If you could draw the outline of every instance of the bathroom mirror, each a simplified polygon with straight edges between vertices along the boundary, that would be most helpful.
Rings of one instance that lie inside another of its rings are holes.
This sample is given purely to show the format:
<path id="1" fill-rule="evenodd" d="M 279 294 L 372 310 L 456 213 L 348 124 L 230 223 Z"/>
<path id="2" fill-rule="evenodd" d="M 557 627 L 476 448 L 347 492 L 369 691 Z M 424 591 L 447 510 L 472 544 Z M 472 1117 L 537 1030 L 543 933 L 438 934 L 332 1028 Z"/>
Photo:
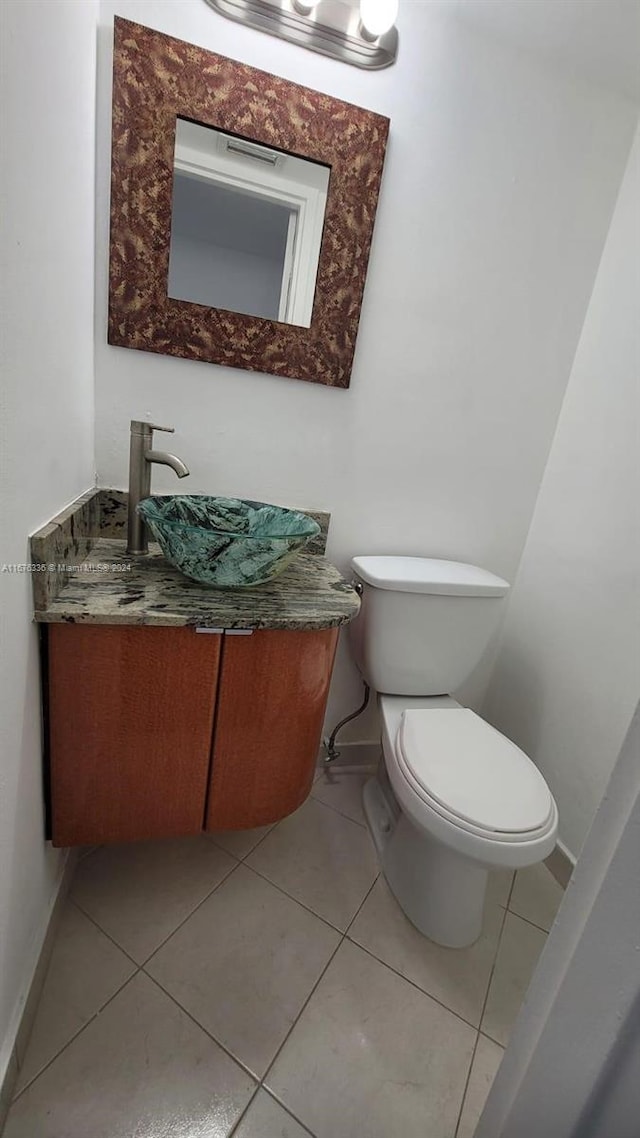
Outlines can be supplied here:
<path id="1" fill-rule="evenodd" d="M 168 290 L 169 297 L 268 319 L 310 327 L 330 170 L 327 166 L 278 151 L 178 117 L 175 143 Z"/>
<path id="2" fill-rule="evenodd" d="M 114 43 L 109 319 L 108 343 L 341 387 L 349 384 L 389 124 L 386 118 L 116 17 Z"/>

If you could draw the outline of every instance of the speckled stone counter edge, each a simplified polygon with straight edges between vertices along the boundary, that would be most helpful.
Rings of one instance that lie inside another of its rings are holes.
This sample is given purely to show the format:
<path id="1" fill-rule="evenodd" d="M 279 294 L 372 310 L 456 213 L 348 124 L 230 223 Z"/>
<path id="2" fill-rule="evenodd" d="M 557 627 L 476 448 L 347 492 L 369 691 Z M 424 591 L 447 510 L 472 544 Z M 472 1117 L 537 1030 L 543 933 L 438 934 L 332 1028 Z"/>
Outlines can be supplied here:
<path id="1" fill-rule="evenodd" d="M 81 496 L 31 538 L 32 561 L 46 566 L 45 570 L 33 573 L 35 619 L 47 623 L 69 622 L 74 623 L 157 625 L 195 625 L 200 627 L 313 629 L 338 626 L 352 620 L 359 608 L 359 599 L 352 587 L 323 556 L 330 515 L 306 511 L 321 524 L 321 533 L 281 576 L 267 584 L 250 589 L 216 590 L 190 581 L 164 561 L 156 546 L 151 545 L 148 557 L 126 559 L 123 543 L 126 531 L 127 494 L 123 491 L 94 489 Z M 73 566 L 83 565 L 81 570 L 73 572 Z"/>
<path id="2" fill-rule="evenodd" d="M 88 556 L 100 532 L 101 518 L 101 491 L 94 488 L 84 493 L 30 538 L 31 561 L 42 568 L 32 573 L 35 612 L 46 610 L 51 602 L 58 594 L 68 579 L 68 566 L 78 564 Z"/>

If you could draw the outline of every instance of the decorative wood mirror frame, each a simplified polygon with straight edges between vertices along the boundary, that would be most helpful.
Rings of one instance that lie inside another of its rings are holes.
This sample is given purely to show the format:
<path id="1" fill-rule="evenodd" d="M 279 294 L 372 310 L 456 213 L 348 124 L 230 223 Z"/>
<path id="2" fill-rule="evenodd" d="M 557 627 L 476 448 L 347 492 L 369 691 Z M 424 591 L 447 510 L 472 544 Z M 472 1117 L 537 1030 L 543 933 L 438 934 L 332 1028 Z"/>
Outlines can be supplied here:
<path id="1" fill-rule="evenodd" d="M 115 19 L 114 51 L 109 312 L 108 343 L 346 388 L 349 384 L 389 124 L 389 119 L 117 17 Z M 311 327 L 305 328 L 170 298 L 167 294 L 171 223 L 176 117 L 186 118 L 331 166 L 331 170 Z"/>

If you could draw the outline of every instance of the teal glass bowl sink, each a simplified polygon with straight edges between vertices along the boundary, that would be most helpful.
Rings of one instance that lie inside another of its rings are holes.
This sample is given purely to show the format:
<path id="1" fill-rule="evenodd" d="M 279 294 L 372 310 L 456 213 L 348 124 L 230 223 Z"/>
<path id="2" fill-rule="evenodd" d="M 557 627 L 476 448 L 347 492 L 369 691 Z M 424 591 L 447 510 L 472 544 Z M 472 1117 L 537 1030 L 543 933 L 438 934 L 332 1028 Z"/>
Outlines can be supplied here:
<path id="1" fill-rule="evenodd" d="M 136 508 L 160 546 L 166 560 L 188 577 L 202 584 L 222 588 L 252 587 L 269 581 L 282 572 L 311 539 L 321 531 L 318 523 L 303 513 L 256 501 L 201 495 L 150 496 L 140 501 Z"/>

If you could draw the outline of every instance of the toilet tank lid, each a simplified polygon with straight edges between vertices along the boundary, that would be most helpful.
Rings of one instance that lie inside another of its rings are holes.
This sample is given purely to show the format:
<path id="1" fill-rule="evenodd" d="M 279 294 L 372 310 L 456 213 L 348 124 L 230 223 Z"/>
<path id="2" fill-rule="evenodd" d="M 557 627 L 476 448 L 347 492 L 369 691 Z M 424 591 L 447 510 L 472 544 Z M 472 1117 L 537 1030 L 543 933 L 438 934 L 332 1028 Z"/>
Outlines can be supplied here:
<path id="1" fill-rule="evenodd" d="M 352 567 L 362 580 L 373 587 L 395 591 L 447 595 L 488 596 L 504 596 L 510 587 L 508 582 L 480 567 L 460 562 L 409 556 L 357 556 L 352 559 Z"/>

